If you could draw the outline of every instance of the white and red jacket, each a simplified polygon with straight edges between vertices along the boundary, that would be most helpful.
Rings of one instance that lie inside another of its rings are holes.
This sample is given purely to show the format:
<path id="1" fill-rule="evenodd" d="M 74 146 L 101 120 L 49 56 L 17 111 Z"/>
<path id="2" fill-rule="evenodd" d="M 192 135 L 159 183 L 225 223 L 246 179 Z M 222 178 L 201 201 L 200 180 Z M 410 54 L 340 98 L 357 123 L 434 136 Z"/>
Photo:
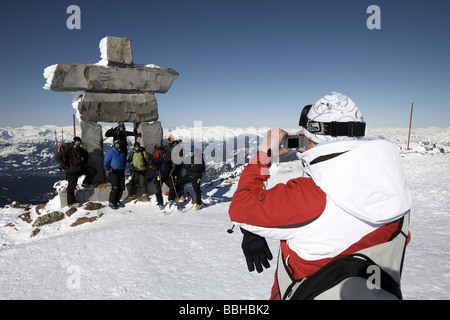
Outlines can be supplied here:
<path id="1" fill-rule="evenodd" d="M 261 152 L 242 172 L 237 189 L 233 197 L 229 210 L 231 220 L 251 232 L 267 238 L 281 240 L 281 252 L 286 263 L 295 279 L 300 279 L 313 273 L 332 260 L 387 241 L 398 228 L 398 220 L 411 208 L 411 197 L 404 175 L 398 147 L 386 141 L 356 141 L 352 140 L 321 143 L 300 155 L 307 177 L 300 177 L 266 190 L 263 184 L 269 177 L 267 168 L 271 166 L 270 159 Z M 272 299 L 279 298 L 276 280 L 272 290 Z"/>

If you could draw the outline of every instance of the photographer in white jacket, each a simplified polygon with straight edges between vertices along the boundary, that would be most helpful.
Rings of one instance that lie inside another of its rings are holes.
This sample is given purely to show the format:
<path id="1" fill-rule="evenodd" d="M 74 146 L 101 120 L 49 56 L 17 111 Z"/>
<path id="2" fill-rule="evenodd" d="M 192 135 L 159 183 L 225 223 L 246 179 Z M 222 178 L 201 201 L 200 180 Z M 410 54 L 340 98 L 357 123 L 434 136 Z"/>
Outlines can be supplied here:
<path id="1" fill-rule="evenodd" d="M 360 109 L 351 99 L 339 93 L 332 92 L 311 105 L 305 107 L 300 118 L 300 134 L 306 137 L 306 147 L 298 150 L 306 175 L 276 186 L 266 191 L 263 182 L 269 179 L 268 169 L 271 164 L 271 157 L 285 154 L 287 150 L 279 150 L 280 143 L 288 133 L 279 129 L 270 130 L 260 148 L 259 152 L 242 173 L 229 210 L 231 220 L 240 226 L 244 235 L 242 246 L 249 270 L 263 271 L 262 265 L 268 269 L 272 255 L 264 238 L 280 239 L 280 250 L 275 281 L 271 295 L 271 299 L 314 299 L 318 298 L 337 299 L 378 298 L 382 299 L 401 298 L 400 278 L 406 244 L 409 240 L 409 212 L 411 205 L 411 198 L 404 175 L 398 148 L 391 143 L 382 140 L 366 141 L 359 139 L 365 132 L 365 126 Z M 379 290 L 369 290 L 365 282 L 370 275 L 361 274 L 368 271 L 368 266 L 375 266 L 380 269 L 384 287 Z M 351 274 L 339 274 L 346 270 L 354 270 Z M 361 276 L 366 278 L 360 281 Z"/>

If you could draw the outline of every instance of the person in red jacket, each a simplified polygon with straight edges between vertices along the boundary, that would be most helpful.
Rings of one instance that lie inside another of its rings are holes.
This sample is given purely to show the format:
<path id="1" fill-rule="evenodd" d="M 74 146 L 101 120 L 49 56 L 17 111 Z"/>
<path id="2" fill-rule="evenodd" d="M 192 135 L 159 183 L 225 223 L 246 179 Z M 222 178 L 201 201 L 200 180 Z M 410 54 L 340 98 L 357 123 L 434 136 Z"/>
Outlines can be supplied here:
<path id="1" fill-rule="evenodd" d="M 270 267 L 269 261 L 273 258 L 265 238 L 280 240 L 280 250 L 271 299 L 285 299 L 294 293 L 298 295 L 306 292 L 294 292 L 295 285 L 317 273 L 325 266 L 356 253 L 365 257 L 372 256 L 383 271 L 388 270 L 395 287 L 396 297 L 400 296 L 400 278 L 404 252 L 407 241 L 411 198 L 405 179 L 398 147 L 386 141 L 365 141 L 360 139 L 364 134 L 365 126 L 360 109 L 351 99 L 337 92 L 332 92 L 311 105 L 306 106 L 301 113 L 299 134 L 305 136 L 305 146 L 296 150 L 301 163 L 298 171 L 304 175 L 266 190 L 263 184 L 270 178 L 270 167 L 274 159 L 287 154 L 291 150 L 280 150 L 280 145 L 287 133 L 280 129 L 273 129 L 268 132 L 257 153 L 243 171 L 229 209 L 230 218 L 235 224 L 240 225 L 243 236 L 242 248 L 250 271 L 256 270 L 260 272 Z M 342 288 L 326 297 L 333 299 L 342 299 L 353 294 L 364 296 L 364 292 Z M 389 293 L 381 297 L 392 297 Z M 310 285 L 304 291 L 312 290 Z"/>

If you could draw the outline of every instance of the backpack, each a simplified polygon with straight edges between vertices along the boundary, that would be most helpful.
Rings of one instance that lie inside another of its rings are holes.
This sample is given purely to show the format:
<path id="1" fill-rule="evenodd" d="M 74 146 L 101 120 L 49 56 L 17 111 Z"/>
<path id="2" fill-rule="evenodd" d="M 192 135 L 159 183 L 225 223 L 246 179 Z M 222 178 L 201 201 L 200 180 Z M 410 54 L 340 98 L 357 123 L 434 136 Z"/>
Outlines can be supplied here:
<path id="1" fill-rule="evenodd" d="M 332 261 L 312 275 L 294 283 L 289 292 L 284 298 L 288 300 L 339 299 L 346 300 L 365 299 L 401 300 L 402 296 L 400 286 L 391 276 L 372 260 L 368 257 L 362 254 L 353 254 Z M 378 288 L 372 283 L 374 274 L 370 273 L 376 268 L 380 278 Z"/>
<path id="2" fill-rule="evenodd" d="M 69 150 L 71 143 L 60 143 L 57 148 L 57 154 L 62 161 L 63 163 L 68 165 L 67 153 Z M 62 170 L 64 169 L 62 164 L 59 164 L 59 169 Z"/>
<path id="3" fill-rule="evenodd" d="M 160 167 L 161 166 L 163 162 L 163 158 L 165 151 L 162 147 L 158 147 L 153 151 L 152 156 L 152 162 L 156 167 Z"/>
<path id="4" fill-rule="evenodd" d="M 349 300 L 370 300 L 374 299 L 393 300 L 402 300 L 400 282 L 406 245 L 409 231 L 409 210 L 400 220 L 398 229 L 387 242 L 361 250 L 355 253 L 332 261 L 313 274 L 302 279 L 294 280 L 290 274 L 280 250 L 277 271 L 278 286 L 282 300 L 332 300 L 336 299 Z"/>

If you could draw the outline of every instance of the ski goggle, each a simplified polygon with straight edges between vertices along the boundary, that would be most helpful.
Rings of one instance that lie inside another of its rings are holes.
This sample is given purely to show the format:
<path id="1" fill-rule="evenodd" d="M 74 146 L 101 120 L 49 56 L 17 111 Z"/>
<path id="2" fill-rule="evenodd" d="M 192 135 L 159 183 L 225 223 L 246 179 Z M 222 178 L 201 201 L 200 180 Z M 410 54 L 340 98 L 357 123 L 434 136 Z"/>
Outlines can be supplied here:
<path id="1" fill-rule="evenodd" d="M 303 109 L 301 113 L 301 114 L 299 122 L 299 126 L 306 128 L 308 120 L 307 115 L 309 112 L 312 106 L 313 105 L 306 105 Z"/>
<path id="2" fill-rule="evenodd" d="M 75 140 L 74 143 L 76 146 L 79 146 L 83 143 L 81 141 L 77 140 Z"/>
<path id="3" fill-rule="evenodd" d="M 300 116 L 299 125 L 308 131 L 313 134 L 328 135 L 334 137 L 342 136 L 355 137 L 361 137 L 365 135 L 366 122 L 339 122 L 335 121 L 329 122 L 321 122 L 310 120 L 307 116 L 310 110 L 313 105 L 308 105 L 303 108 Z"/>

